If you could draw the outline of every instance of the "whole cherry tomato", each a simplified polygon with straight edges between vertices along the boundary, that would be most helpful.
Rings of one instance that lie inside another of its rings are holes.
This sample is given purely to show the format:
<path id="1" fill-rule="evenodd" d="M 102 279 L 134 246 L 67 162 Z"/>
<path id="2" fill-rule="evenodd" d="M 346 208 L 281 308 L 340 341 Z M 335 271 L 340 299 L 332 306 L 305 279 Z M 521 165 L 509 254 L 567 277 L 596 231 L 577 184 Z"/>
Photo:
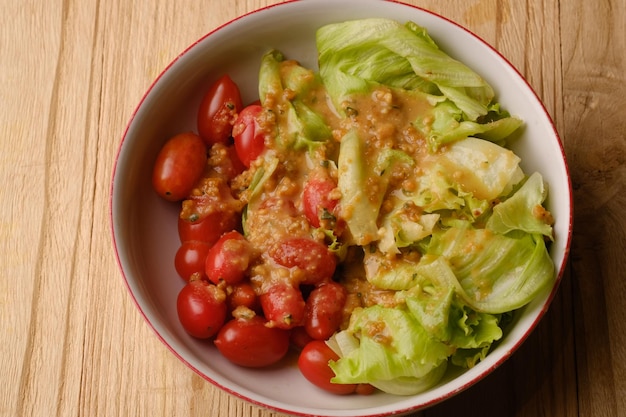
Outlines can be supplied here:
<path id="1" fill-rule="evenodd" d="M 330 360 L 335 361 L 339 359 L 338 355 L 328 347 L 324 341 L 319 340 L 315 340 L 308 343 L 301 352 L 298 359 L 298 367 L 306 379 L 318 387 L 324 390 L 335 394 L 344 395 L 351 394 L 356 392 L 357 384 L 337 384 L 330 382 L 335 375 L 329 364 Z"/>
<path id="2" fill-rule="evenodd" d="M 313 290 L 307 299 L 306 303 L 304 327 L 309 335 L 314 339 L 321 340 L 325 340 L 329 338 L 339 329 L 343 316 L 343 310 L 347 297 L 347 290 L 341 285 L 334 282 L 329 282 L 322 284 Z"/>
<path id="3" fill-rule="evenodd" d="M 305 311 L 305 302 L 302 294 L 299 289 L 286 282 L 278 282 L 273 285 L 264 293 L 260 295 L 260 301 L 263 312 L 269 323 L 269 325 L 283 329 L 290 329 L 299 326 L 303 323 Z"/>
<path id="4" fill-rule="evenodd" d="M 175 255 L 175 268 L 181 278 L 187 281 L 195 274 L 199 278 L 206 278 L 205 269 L 206 258 L 211 246 L 205 242 L 197 241 L 186 241 L 181 244 Z"/>
<path id="5" fill-rule="evenodd" d="M 220 237 L 225 233 L 234 229 L 238 226 L 239 220 L 238 216 L 234 213 L 230 212 L 226 212 L 214 211 L 203 218 L 196 221 L 190 221 L 179 217 L 178 222 L 178 232 L 181 243 L 188 241 L 200 241 L 211 245 L 215 244 Z"/>
<path id="6" fill-rule="evenodd" d="M 214 285 L 202 280 L 193 280 L 188 283 L 180 292 L 177 298 L 177 311 L 180 322 L 187 333 L 196 338 L 205 339 L 214 336 L 221 328 L 225 321 L 227 312 L 226 299 L 226 294 Z"/>
<path id="7" fill-rule="evenodd" d="M 250 167 L 251 162 L 258 158 L 265 148 L 265 134 L 259 126 L 257 119 L 258 115 L 262 113 L 262 107 L 257 104 L 253 104 L 246 107 L 240 112 L 238 117 L 234 124 L 232 132 L 236 151 L 239 158 L 246 167 Z"/>
<path id="8" fill-rule="evenodd" d="M 238 112 L 243 108 L 240 92 L 238 87 L 228 75 L 222 75 L 209 89 L 204 96 L 200 105 L 197 118 L 198 132 L 207 145 L 211 145 L 215 143 L 227 143 L 231 135 L 233 123 L 236 119 Z"/>
<path id="9" fill-rule="evenodd" d="M 331 280 L 336 268 L 336 258 L 328 249 L 325 245 L 309 238 L 290 238 L 281 242 L 270 250 L 270 256 L 279 264 L 289 268 L 296 267 L 300 268 L 304 273 L 302 284 L 309 284 L 316 285 Z"/>
<path id="10" fill-rule="evenodd" d="M 313 227 L 320 227 L 320 218 L 328 217 L 330 220 L 336 215 L 335 211 L 338 204 L 338 200 L 332 198 L 332 192 L 338 185 L 329 178 L 325 179 L 319 178 L 314 178 L 306 182 L 303 189 L 302 202 L 305 215 Z"/>
<path id="11" fill-rule="evenodd" d="M 243 280 L 245 273 L 248 268 L 252 256 L 251 247 L 247 240 L 237 231 L 232 231 L 223 235 L 210 249 L 206 257 L 205 270 L 207 276 L 213 283 L 218 284 L 222 281 L 230 285 L 235 284 Z"/>
<path id="12" fill-rule="evenodd" d="M 189 132 L 179 134 L 169 139 L 164 145 L 157 156 L 153 169 L 152 181 L 153 187 L 160 196 L 170 201 L 178 201 L 187 197 L 205 170 L 207 159 L 207 150 L 206 146 L 200 137 L 193 133 Z"/>
<path id="13" fill-rule="evenodd" d="M 233 363 L 247 367 L 264 367 L 276 363 L 285 356 L 289 348 L 289 335 L 287 331 L 273 327 L 267 327 L 265 319 L 259 316 L 255 316 L 251 318 L 236 318 L 227 322 L 219 332 L 214 342 L 220 352 Z"/>

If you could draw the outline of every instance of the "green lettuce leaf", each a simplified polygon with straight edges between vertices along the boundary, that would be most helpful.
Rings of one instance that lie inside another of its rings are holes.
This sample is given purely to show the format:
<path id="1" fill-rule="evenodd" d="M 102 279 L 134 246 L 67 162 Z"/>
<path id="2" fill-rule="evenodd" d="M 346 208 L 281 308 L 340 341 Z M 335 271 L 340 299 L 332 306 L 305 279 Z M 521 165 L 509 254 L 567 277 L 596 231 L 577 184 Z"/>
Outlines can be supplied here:
<path id="1" fill-rule="evenodd" d="M 417 264 L 406 260 L 402 258 L 397 259 L 388 257 L 383 253 L 379 251 L 365 251 L 363 260 L 365 272 L 365 276 L 368 282 L 381 289 L 388 290 L 403 290 L 411 288 L 415 285 L 418 277 Z"/>
<path id="2" fill-rule="evenodd" d="M 509 150 L 486 140 L 470 137 L 456 142 L 429 157 L 425 162 L 424 174 L 415 178 L 417 187 L 414 191 L 394 194 L 402 202 L 410 201 L 427 213 L 446 211 L 462 212 L 465 219 L 477 219 L 490 210 L 491 201 L 510 193 L 517 184 L 524 179 L 524 174 L 519 166 L 520 158 Z M 445 225 L 450 220 L 442 218 Z"/>
<path id="3" fill-rule="evenodd" d="M 397 381 L 400 377 L 413 382 L 423 378 L 428 379 L 430 383 L 421 385 L 427 388 L 440 377 L 440 366 L 444 365 L 453 351 L 451 347 L 429 336 L 416 319 L 408 311 L 398 308 L 385 308 L 378 306 L 355 310 L 351 317 L 350 325 L 343 335 L 335 337 L 354 338 L 353 342 L 348 344 L 350 348 L 341 352 L 339 360 L 329 362 L 336 376 L 331 380 L 336 383 L 369 383 L 379 386 L 384 386 L 385 381 Z M 431 372 L 435 372 L 436 379 Z"/>
<path id="4" fill-rule="evenodd" d="M 520 158 L 510 150 L 485 140 L 470 137 L 456 142 L 448 147 L 441 155 L 440 161 L 447 169 L 463 191 L 472 193 L 474 197 L 484 200 L 492 200 L 500 196 L 510 193 L 514 186 L 524 178 L 524 174 L 519 166 Z"/>
<path id="5" fill-rule="evenodd" d="M 427 331 L 431 335 L 440 340 L 458 348 L 469 349 L 487 347 L 494 341 L 502 338 L 502 332 L 498 324 L 498 318 L 494 315 L 476 311 L 465 302 L 465 290 L 460 284 L 444 258 L 427 255 L 413 268 L 413 275 L 412 286 L 406 290 L 396 293 L 396 299 L 406 304 L 411 313 Z"/>
<path id="6" fill-rule="evenodd" d="M 382 85 L 395 89 L 418 91 L 429 96 L 433 109 L 415 122 L 415 126 L 426 138 L 433 151 L 444 145 L 469 136 L 479 136 L 492 141 L 501 141 L 521 126 L 522 122 L 519 118 L 512 117 L 493 102 L 494 92 L 491 86 L 480 76 L 464 64 L 452 58 L 440 49 L 424 28 L 410 21 L 403 25 L 396 21 L 379 18 L 372 18 L 327 25 L 317 31 L 320 74 L 335 108 L 346 117 L 351 99 L 355 94 L 367 93 L 377 86 Z"/>
<path id="7" fill-rule="evenodd" d="M 545 221 L 544 214 L 547 213 L 544 209 L 542 205 L 546 198 L 547 194 L 547 189 L 540 173 L 533 173 L 521 187 L 509 198 L 505 201 L 497 205 L 493 209 L 493 213 L 487 222 L 486 228 L 496 233 L 505 234 L 516 230 L 528 233 L 544 235 L 553 240 L 552 226 Z"/>
<path id="8" fill-rule="evenodd" d="M 354 242 L 359 245 L 365 245 L 376 239 L 378 230 L 376 221 L 384 195 L 377 194 L 369 198 L 367 193 L 368 185 L 368 178 L 380 179 L 378 175 L 374 175 L 371 164 L 366 160 L 364 146 L 356 130 L 351 130 L 341 139 L 338 161 L 338 187 L 342 195 L 340 205 L 350 233 Z"/>
<path id="9" fill-rule="evenodd" d="M 554 282 L 554 266 L 541 235 L 524 234 L 519 237 L 510 237 L 494 233 L 484 229 L 462 229 L 452 228 L 433 235 L 427 253 L 445 258 L 451 272 L 457 279 L 462 289 L 459 293 L 463 299 L 469 306 L 478 311 L 495 314 L 511 311 L 521 307 L 529 302 L 542 291 Z"/>
<path id="10" fill-rule="evenodd" d="M 274 152 L 266 152 L 263 156 L 263 164 L 255 171 L 247 191 L 249 204 L 254 204 L 254 202 L 261 194 L 265 183 L 271 178 L 279 163 L 279 159 Z"/>
<path id="11" fill-rule="evenodd" d="M 378 243 L 378 249 L 385 254 L 400 254 L 400 248 L 412 246 L 421 240 L 431 235 L 435 226 L 439 220 L 440 215 L 426 213 L 416 216 L 409 212 L 410 208 L 407 210 L 407 204 L 398 204 L 391 212 L 383 216 L 381 223 L 380 235 L 380 239 Z"/>
<path id="12" fill-rule="evenodd" d="M 338 187 L 342 195 L 340 203 L 343 212 L 342 216 L 346 221 L 353 243 L 362 246 L 378 239 L 379 226 L 377 222 L 380 208 L 386 193 L 390 177 L 394 164 L 403 163 L 411 165 L 414 161 L 409 156 L 400 150 L 368 148 L 364 140 L 355 129 L 351 129 L 341 139 L 337 166 L 338 170 Z"/>
<path id="13" fill-rule="evenodd" d="M 523 123 L 518 117 L 510 117 L 507 113 L 496 111 L 495 119 L 484 122 L 480 122 L 473 120 L 466 120 L 463 113 L 456 104 L 448 100 L 439 100 L 432 110 L 412 123 L 427 139 L 430 149 L 434 152 L 447 144 L 472 136 L 477 136 L 493 142 L 501 142 L 519 128 Z M 434 102 L 436 98 L 429 101 Z"/>
<path id="14" fill-rule="evenodd" d="M 285 59 L 280 51 L 272 50 L 263 55 L 259 75 L 259 92 L 261 103 L 266 110 L 274 113 L 276 120 L 276 132 L 274 132 L 275 145 L 280 148 L 289 149 L 311 149 L 328 140 L 332 135 L 331 130 L 323 117 L 306 104 L 305 99 L 311 91 L 320 86 L 320 79 L 312 70 L 304 68 L 294 61 Z"/>
<path id="15" fill-rule="evenodd" d="M 382 391 L 396 395 L 401 395 L 405 396 L 414 395 L 429 389 L 439 382 L 447 369 L 448 363 L 446 360 L 422 377 L 415 377 L 403 376 L 389 380 L 376 380 L 370 384 Z"/>
<path id="16" fill-rule="evenodd" d="M 474 120 L 488 111 L 487 107 L 494 95 L 492 88 L 476 73 L 463 64 L 440 50 L 425 29 L 412 22 L 403 25 L 393 20 L 377 18 L 350 21 L 324 26 L 317 31 L 317 43 L 319 54 L 320 73 L 337 108 L 342 109 L 342 104 L 351 94 L 368 90 L 373 83 L 408 89 L 418 88 L 423 91 L 433 93 L 438 92 L 451 100 Z"/>

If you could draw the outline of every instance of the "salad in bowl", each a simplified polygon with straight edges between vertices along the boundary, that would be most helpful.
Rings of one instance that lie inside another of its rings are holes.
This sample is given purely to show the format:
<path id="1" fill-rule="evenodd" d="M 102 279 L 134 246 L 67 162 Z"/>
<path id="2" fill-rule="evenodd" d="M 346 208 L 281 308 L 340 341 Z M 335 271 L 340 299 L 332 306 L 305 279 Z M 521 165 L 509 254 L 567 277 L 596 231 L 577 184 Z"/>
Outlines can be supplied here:
<path id="1" fill-rule="evenodd" d="M 187 331 L 197 338 L 212 338 L 224 356 L 238 365 L 256 367 L 274 365 L 287 353 L 291 334 L 299 334 L 294 347 L 302 350 L 298 365 L 307 378 L 328 391 L 354 392 L 360 383 L 397 395 L 415 395 L 438 382 L 449 364 L 469 368 L 485 357 L 513 313 L 555 282 L 554 266 L 547 249 L 553 239 L 551 214 L 543 205 L 548 190 L 540 172 L 524 173 L 518 156 L 504 145 L 524 122 L 501 108 L 490 85 L 473 70 L 441 51 L 425 29 L 412 21 L 402 24 L 392 19 L 370 18 L 325 25 L 318 30 L 319 72 L 305 67 L 276 50 L 269 50 L 260 60 L 259 101 L 243 106 L 238 86 L 226 76 L 209 90 L 198 111 L 198 134 L 175 135 L 164 147 L 154 167 L 154 187 L 167 200 L 182 200 L 178 223 L 182 243 L 176 257 L 178 272 L 187 283 L 177 300 L 179 318 Z M 327 356 L 325 363 L 313 364 L 311 350 Z M 211 233 L 190 233 L 190 229 L 203 227 L 209 221 Z M 319 383 L 320 374 L 332 377 Z M 266 345 L 276 345 L 269 354 Z"/>
<path id="2" fill-rule="evenodd" d="M 302 415 L 396 415 L 432 405 L 474 384 L 509 357 L 542 317 L 556 291 L 569 246 L 571 213 L 567 172 L 559 139 L 547 113 L 523 79 L 501 56 L 465 30 L 434 14 L 396 2 L 317 1 L 285 3 L 246 15 L 209 34 L 178 57 L 149 90 L 129 124 L 116 165 L 112 191 L 113 233 L 120 265 L 131 294 L 146 320 L 173 353 L 211 383 L 248 401 L 286 413 Z M 371 6 L 355 11 L 354 4 Z"/>

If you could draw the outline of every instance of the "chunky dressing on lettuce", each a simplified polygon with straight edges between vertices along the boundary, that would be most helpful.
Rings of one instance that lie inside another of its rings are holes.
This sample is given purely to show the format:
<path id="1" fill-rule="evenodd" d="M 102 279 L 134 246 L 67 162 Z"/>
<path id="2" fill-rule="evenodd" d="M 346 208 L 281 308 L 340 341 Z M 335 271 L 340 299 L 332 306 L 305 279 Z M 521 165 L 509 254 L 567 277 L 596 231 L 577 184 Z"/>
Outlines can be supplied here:
<path id="1" fill-rule="evenodd" d="M 506 140 L 523 122 L 500 108 L 489 85 L 476 73 L 440 50 L 425 29 L 412 22 L 404 24 L 384 19 L 367 19 L 329 25 L 318 30 L 319 72 L 305 68 L 274 50 L 263 56 L 258 87 L 263 111 L 260 122 L 269 135 L 267 148 L 246 176 L 240 197 L 247 204 L 244 220 L 245 237 L 263 251 L 285 236 L 307 236 L 325 242 L 341 263 L 334 278 L 349 290 L 342 328 L 327 342 L 341 357 L 331 364 L 337 383 L 369 383 L 384 391 L 407 396 L 436 385 L 448 366 L 471 367 L 486 356 L 493 343 L 503 336 L 502 328 L 512 312 L 528 303 L 554 282 L 554 268 L 546 246 L 553 239 L 550 213 L 542 206 L 548 192 L 540 173 L 523 173 L 518 156 L 504 146 Z M 320 227 L 312 227 L 300 211 L 303 184 L 314 177 L 331 179 L 338 185 L 330 194 L 338 203 L 336 211 L 322 213 Z M 261 266 L 253 274 L 257 282 L 279 280 Z"/>

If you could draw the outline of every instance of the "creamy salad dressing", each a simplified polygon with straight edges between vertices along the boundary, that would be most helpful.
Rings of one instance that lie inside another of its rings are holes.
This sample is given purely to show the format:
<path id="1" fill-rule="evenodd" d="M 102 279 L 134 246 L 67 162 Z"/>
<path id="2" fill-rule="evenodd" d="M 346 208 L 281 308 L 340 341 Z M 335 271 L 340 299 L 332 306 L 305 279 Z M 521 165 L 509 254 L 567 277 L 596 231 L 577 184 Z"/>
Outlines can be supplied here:
<path id="1" fill-rule="evenodd" d="M 313 87 L 303 92 L 295 92 L 286 88 L 280 96 L 267 95 L 263 104 L 265 110 L 261 118 L 261 124 L 266 131 L 278 136 L 267 144 L 267 154 L 278 159 L 278 164 L 270 179 L 264 183 L 261 197 L 248 207 L 245 229 L 247 238 L 262 253 L 266 253 L 272 246 L 289 237 L 312 237 L 318 241 L 328 243 L 328 234 L 311 226 L 302 212 L 302 194 L 305 183 L 314 177 L 331 178 L 336 184 L 338 175 L 336 162 L 341 140 L 349 130 L 356 129 L 364 142 L 366 163 L 375 166 L 381 149 L 394 149 L 406 153 L 415 162 L 394 164 L 386 175 L 390 182 L 383 188 L 376 177 L 368 178 L 368 186 L 359 191 L 369 200 L 382 200 L 381 214 L 385 214 L 396 205 L 396 193 L 415 191 L 418 187 L 416 178 L 437 159 L 429 152 L 425 138 L 412 126 L 415 119 L 429 119 L 432 106 L 424 95 L 402 92 L 383 86 L 376 88 L 369 94 L 353 94 L 341 110 L 334 107 L 323 85 L 313 81 Z M 350 315 L 355 308 L 376 305 L 392 307 L 399 303 L 394 297 L 395 291 L 381 289 L 367 281 L 362 248 L 353 246 L 342 259 L 336 278 L 348 291 L 348 300 L 344 309 L 343 329 L 348 325 Z M 277 117 L 287 114 L 288 104 L 297 97 L 325 120 L 333 135 L 307 152 L 282 145 L 289 142 L 290 129 L 288 117 Z M 278 279 L 298 283 L 298 277 L 286 276 L 283 269 L 278 277 L 270 256 L 261 256 L 257 265 L 252 268 L 252 280 L 259 293 Z M 340 207 L 337 221 L 322 223 L 322 227 L 331 228 L 338 239 L 346 239 L 345 220 L 350 217 L 352 207 L 345 205 Z M 407 217 L 415 220 L 421 216 L 421 209 L 414 204 L 408 202 L 403 209 Z M 280 71 L 284 78 L 298 65 L 296 61 L 287 60 L 280 63 Z M 387 257 L 382 267 L 392 270 L 400 254 Z M 420 254 L 413 251 L 404 251 L 404 261 L 417 262 Z M 331 191 L 332 199 L 340 200 L 342 196 L 338 188 Z M 314 73 L 302 71 L 303 77 L 314 79 Z M 380 236 L 372 236 L 374 242 Z M 350 117 L 341 116 L 342 111 Z"/>

